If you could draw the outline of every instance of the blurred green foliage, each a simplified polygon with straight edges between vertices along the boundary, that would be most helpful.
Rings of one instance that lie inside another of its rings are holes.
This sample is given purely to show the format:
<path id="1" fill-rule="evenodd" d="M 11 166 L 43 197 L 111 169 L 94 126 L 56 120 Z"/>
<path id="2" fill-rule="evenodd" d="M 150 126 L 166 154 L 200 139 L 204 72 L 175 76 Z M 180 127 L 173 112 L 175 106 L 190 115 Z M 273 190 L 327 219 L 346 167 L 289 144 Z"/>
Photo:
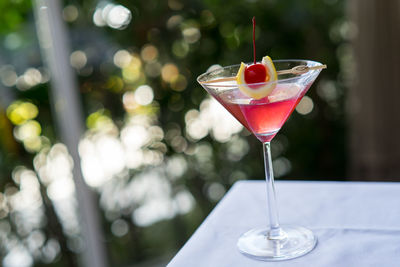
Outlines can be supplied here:
<path id="1" fill-rule="evenodd" d="M 3 33 L 8 33 L 14 31 L 20 30 L 22 25 L 26 22 L 26 16 L 31 13 L 31 1 L 23 0 L 13 0 L 9 1 L 2 1 L 0 4 L 0 11 L 3 13 L 0 17 L 0 33 L 5 34 Z"/>
<path id="2" fill-rule="evenodd" d="M 257 18 L 256 38 L 258 59 L 267 54 L 274 59 L 295 58 L 316 60 L 328 65 L 308 93 L 313 105 L 311 111 L 303 115 L 295 111 L 272 143 L 272 151 L 277 179 L 343 179 L 346 172 L 346 150 L 345 143 L 346 127 L 344 107 L 347 84 L 343 57 L 347 56 L 349 41 L 344 0 L 306 1 L 249 0 L 245 1 L 224 0 L 188 1 L 179 0 L 157 1 L 122 1 L 106 2 L 67 0 L 64 4 L 63 17 L 68 26 L 72 49 L 71 62 L 77 73 L 88 129 L 84 138 L 92 145 L 105 136 L 117 144 L 123 143 L 130 129 L 133 133 L 129 142 L 138 142 L 135 133 L 144 128 L 149 136 L 135 155 L 142 160 L 140 164 L 127 163 L 118 170 L 104 174 L 101 182 L 91 182 L 101 204 L 107 243 L 112 266 L 134 265 L 151 266 L 166 263 L 183 244 L 232 184 L 239 179 L 263 179 L 262 147 L 257 140 L 244 130 L 237 132 L 233 131 L 228 139 L 219 138 L 212 130 L 206 128 L 206 135 L 197 138 L 188 131 L 189 113 L 196 120 L 208 104 L 206 92 L 196 83 L 196 77 L 216 63 L 223 66 L 252 61 L 252 16 Z M 56 125 L 52 118 L 49 97 L 49 75 L 40 58 L 30 1 L 0 1 L 0 89 L 1 93 L 0 110 L 0 254 L 6 260 L 16 246 L 22 247 L 28 262 L 41 266 L 75 266 L 82 246 L 79 234 L 69 229 L 61 210 L 61 204 L 51 193 L 53 180 L 42 173 L 50 167 L 54 154 L 59 151 Z M 152 180 L 153 171 L 161 177 L 155 185 L 167 183 L 166 189 L 171 205 L 189 205 L 188 209 L 183 208 L 147 223 L 140 223 L 140 207 L 146 208 L 146 197 L 138 198 L 143 187 L 142 180 Z M 24 189 L 25 180 L 34 183 L 40 193 L 38 209 L 42 211 L 37 223 L 26 226 L 19 220 L 30 217 L 28 211 L 13 204 Z M 96 10 L 104 11 L 107 4 L 122 5 L 130 10 L 132 18 L 125 29 L 115 29 L 108 26 L 106 17 L 95 19 Z M 141 188 L 130 193 L 129 188 Z M 31 178 L 23 180 L 27 173 Z"/>

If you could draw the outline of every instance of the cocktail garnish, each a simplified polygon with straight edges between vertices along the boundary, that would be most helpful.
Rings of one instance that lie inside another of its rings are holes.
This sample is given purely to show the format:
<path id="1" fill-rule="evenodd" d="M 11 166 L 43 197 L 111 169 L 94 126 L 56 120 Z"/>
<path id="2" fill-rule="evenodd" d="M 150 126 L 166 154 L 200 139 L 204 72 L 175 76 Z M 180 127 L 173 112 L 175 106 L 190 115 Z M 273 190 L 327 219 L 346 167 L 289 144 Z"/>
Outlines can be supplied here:
<path id="1" fill-rule="evenodd" d="M 236 77 L 237 84 L 241 92 L 250 97 L 256 99 L 260 99 L 268 95 L 272 92 L 276 85 L 277 78 L 277 74 L 273 62 L 269 56 L 265 56 L 262 60 L 262 64 L 254 64 L 247 66 L 243 61 Z"/>
<path id="2" fill-rule="evenodd" d="M 240 68 L 236 77 L 237 84 L 242 93 L 246 95 L 255 99 L 259 99 L 264 97 L 271 93 L 276 86 L 277 74 L 273 63 L 270 57 L 266 56 L 262 59 L 262 63 L 256 63 L 256 57 L 255 34 L 255 16 L 252 20 L 253 24 L 253 41 L 254 63 L 249 65 L 242 62 Z"/>

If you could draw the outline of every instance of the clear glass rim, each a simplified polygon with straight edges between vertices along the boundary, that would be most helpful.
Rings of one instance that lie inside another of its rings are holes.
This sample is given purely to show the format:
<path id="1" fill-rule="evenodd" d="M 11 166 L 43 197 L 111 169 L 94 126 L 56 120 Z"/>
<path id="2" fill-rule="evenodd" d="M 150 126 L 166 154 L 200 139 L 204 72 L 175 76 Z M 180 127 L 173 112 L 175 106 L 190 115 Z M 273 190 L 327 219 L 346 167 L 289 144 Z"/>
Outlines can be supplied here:
<path id="1" fill-rule="evenodd" d="M 230 87 L 235 86 L 226 84 L 222 86 L 220 82 L 213 83 L 205 81 L 201 81 L 205 76 L 220 72 L 221 69 L 238 68 L 242 64 L 236 64 L 232 65 L 226 66 L 209 71 L 208 71 L 200 75 L 196 79 L 198 83 L 207 85 L 207 86 Z M 255 86 L 260 86 L 269 84 L 278 83 L 282 83 L 291 82 L 300 78 L 310 76 L 319 73 L 322 69 L 314 69 L 316 70 L 311 70 L 305 73 L 292 77 L 281 79 L 276 80 L 278 81 L 268 82 L 257 83 L 251 84 Z M 311 60 L 297 59 L 281 59 L 279 60 L 273 60 L 273 63 L 286 63 L 284 62 L 291 63 L 289 62 L 296 63 L 306 63 L 306 66 L 318 66 L 323 64 L 316 61 Z M 244 63 L 249 65 L 254 63 L 253 62 L 249 63 Z M 222 78 L 230 78 L 228 77 L 219 77 Z M 256 62 L 259 63 L 261 62 Z"/>

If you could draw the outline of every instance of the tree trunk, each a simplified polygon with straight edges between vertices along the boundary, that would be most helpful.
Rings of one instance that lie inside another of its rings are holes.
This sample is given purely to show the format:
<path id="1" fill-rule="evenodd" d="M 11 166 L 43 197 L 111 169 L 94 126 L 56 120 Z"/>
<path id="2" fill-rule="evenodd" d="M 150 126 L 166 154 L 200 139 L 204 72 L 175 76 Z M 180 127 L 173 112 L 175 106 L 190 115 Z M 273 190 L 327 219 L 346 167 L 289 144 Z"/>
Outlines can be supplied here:
<path id="1" fill-rule="evenodd" d="M 349 119 L 350 177 L 356 180 L 373 180 L 400 181 L 400 47 L 400 1 L 360 0 L 352 0 L 350 4 L 350 15 L 358 30 L 358 34 L 354 42 L 354 54 L 356 63 L 355 80 L 349 94 Z"/>

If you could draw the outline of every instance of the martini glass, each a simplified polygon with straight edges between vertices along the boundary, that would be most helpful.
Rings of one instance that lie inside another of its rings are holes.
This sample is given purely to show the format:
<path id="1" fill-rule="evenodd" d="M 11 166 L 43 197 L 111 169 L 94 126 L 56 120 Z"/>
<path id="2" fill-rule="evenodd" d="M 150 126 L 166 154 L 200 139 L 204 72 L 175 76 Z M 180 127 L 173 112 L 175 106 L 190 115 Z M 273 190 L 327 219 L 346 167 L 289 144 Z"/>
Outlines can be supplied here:
<path id="1" fill-rule="evenodd" d="M 270 149 L 270 142 L 280 129 L 320 73 L 321 69 L 314 69 L 301 74 L 289 74 L 279 75 L 273 91 L 266 97 L 259 99 L 254 99 L 244 94 L 240 91 L 234 78 L 239 70 L 240 65 L 224 67 L 200 75 L 197 80 L 205 89 L 210 94 L 226 108 L 236 119 L 262 142 L 263 146 L 267 194 L 267 210 L 269 222 L 266 228 L 253 229 L 243 234 L 237 242 L 238 249 L 245 255 L 258 260 L 275 261 L 291 259 L 304 255 L 313 249 L 317 243 L 317 239 L 311 231 L 301 226 L 281 226 L 279 222 Z M 274 64 L 277 71 L 291 69 L 298 66 L 305 66 L 310 67 L 323 66 L 319 62 L 304 60 L 275 60 Z M 252 84 L 257 86 L 262 84 Z"/>

